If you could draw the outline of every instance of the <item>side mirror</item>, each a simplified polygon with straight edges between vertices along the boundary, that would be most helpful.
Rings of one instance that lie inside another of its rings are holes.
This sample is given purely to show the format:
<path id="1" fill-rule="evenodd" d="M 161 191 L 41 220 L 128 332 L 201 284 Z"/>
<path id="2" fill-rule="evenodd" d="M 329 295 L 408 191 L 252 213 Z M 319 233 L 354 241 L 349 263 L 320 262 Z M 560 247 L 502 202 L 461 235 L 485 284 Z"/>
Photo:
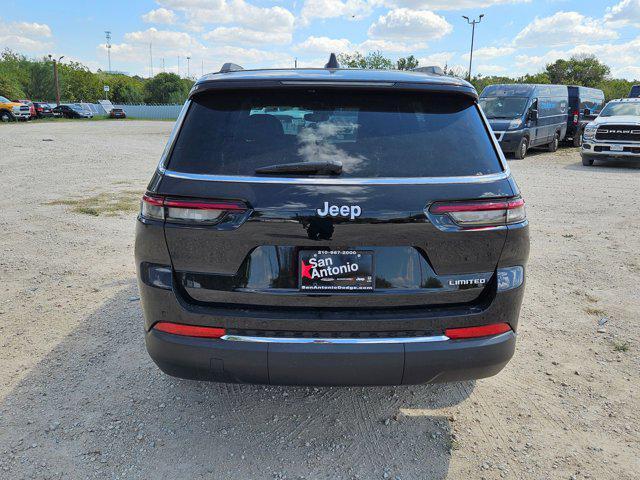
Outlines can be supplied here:
<path id="1" fill-rule="evenodd" d="M 538 119 L 538 110 L 536 109 L 531 109 L 529 112 L 529 119 L 535 121 Z"/>
<path id="2" fill-rule="evenodd" d="M 583 115 L 586 116 L 591 116 L 591 113 L 590 109 L 586 108 L 583 111 Z"/>

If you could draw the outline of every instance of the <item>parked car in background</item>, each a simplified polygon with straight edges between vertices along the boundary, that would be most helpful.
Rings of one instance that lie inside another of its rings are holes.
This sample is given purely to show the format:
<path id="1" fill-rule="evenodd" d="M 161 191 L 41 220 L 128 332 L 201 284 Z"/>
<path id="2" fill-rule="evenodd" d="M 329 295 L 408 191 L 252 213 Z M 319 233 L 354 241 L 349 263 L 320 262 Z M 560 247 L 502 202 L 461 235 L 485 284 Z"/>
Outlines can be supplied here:
<path id="1" fill-rule="evenodd" d="M 545 147 L 550 151 L 556 151 L 560 142 L 565 138 L 567 129 L 568 107 L 568 90 L 566 85 L 524 84 L 500 84 L 486 86 L 480 97 L 479 103 L 487 118 L 504 153 L 512 153 L 517 160 L 525 157 L 528 149 L 534 147 Z"/>
<path id="2" fill-rule="evenodd" d="M 6 97 L 0 96 L 0 122 L 4 123 L 19 120 L 28 120 L 30 117 L 30 107 L 20 102 L 15 102 L 8 99 Z"/>
<path id="3" fill-rule="evenodd" d="M 72 107 L 77 109 L 82 112 L 86 115 L 86 118 L 93 118 L 94 114 L 94 113 L 91 109 L 88 104 L 84 103 L 75 103 L 70 105 L 72 106 Z"/>
<path id="4" fill-rule="evenodd" d="M 34 102 L 34 107 L 36 112 L 37 118 L 49 118 L 54 116 L 52 109 L 52 108 L 48 103 L 38 102 Z"/>
<path id="5" fill-rule="evenodd" d="M 37 118 L 37 114 L 34 105 L 30 100 L 24 99 L 20 99 L 16 100 L 12 100 L 15 102 L 21 103 L 28 106 L 29 107 L 30 115 L 30 119 L 35 119 Z"/>
<path id="6" fill-rule="evenodd" d="M 109 114 L 110 119 L 111 118 L 126 118 L 126 114 L 124 110 L 121 108 L 112 108 Z"/>
<path id="7" fill-rule="evenodd" d="M 640 98 L 624 98 L 610 101 L 595 120 L 585 127 L 581 152 L 582 164 L 586 166 L 592 166 L 595 160 L 608 160 L 612 159 L 625 160 L 640 160 Z"/>
<path id="8" fill-rule="evenodd" d="M 640 85 L 633 85 L 631 89 L 628 97 L 631 98 L 640 98 Z"/>
<path id="9" fill-rule="evenodd" d="M 55 118 L 59 118 L 63 117 L 62 111 L 56 110 L 56 105 L 50 104 L 49 104 L 52 110 L 53 116 Z"/>
<path id="10" fill-rule="evenodd" d="M 84 109 L 80 106 L 76 104 L 63 104 L 54 108 L 53 111 L 55 113 L 59 113 L 65 118 L 91 118 L 94 116 L 92 114 Z"/>
<path id="11" fill-rule="evenodd" d="M 567 131 L 565 140 L 578 147 L 582 144 L 582 135 L 584 128 L 587 124 L 598 116 L 604 106 L 605 102 L 604 92 L 598 89 L 578 86 L 568 86 L 569 102 L 569 114 L 567 122 Z"/>

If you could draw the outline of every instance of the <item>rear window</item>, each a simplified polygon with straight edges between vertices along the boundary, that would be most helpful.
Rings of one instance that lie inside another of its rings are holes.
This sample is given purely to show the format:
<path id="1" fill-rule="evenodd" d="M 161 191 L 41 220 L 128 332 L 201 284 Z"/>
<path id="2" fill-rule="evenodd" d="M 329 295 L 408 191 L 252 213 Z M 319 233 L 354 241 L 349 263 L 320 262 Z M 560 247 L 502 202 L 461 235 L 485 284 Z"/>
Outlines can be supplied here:
<path id="1" fill-rule="evenodd" d="M 235 176 L 254 176 L 257 168 L 288 163 L 339 160 L 343 165 L 341 177 L 430 177 L 480 175 L 501 172 L 502 167 L 475 105 L 471 100 L 461 96 L 380 92 L 303 90 L 271 91 L 265 90 L 206 94 L 194 98 L 173 149 L 167 168 L 178 172 Z"/>

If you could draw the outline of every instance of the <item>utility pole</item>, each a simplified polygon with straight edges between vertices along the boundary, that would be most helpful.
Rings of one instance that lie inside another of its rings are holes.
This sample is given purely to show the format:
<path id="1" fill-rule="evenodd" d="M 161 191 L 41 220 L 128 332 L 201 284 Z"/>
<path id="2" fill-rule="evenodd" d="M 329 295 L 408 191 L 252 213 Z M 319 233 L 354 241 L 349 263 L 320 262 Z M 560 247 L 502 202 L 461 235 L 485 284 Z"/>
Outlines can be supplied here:
<path id="1" fill-rule="evenodd" d="M 177 71 L 178 76 L 180 77 L 180 56 L 178 56 Z"/>
<path id="2" fill-rule="evenodd" d="M 53 69 L 55 89 L 56 89 L 56 101 L 58 107 L 60 104 L 60 94 L 59 81 L 57 64 L 64 58 L 64 56 L 60 56 L 57 60 L 50 54 L 48 56 L 51 61 L 52 59 L 53 65 Z"/>
<path id="3" fill-rule="evenodd" d="M 294 60 L 294 68 L 297 68 L 297 57 L 295 57 Z"/>
<path id="4" fill-rule="evenodd" d="M 187 62 L 187 78 L 190 78 L 190 56 L 186 56 Z"/>
<path id="5" fill-rule="evenodd" d="M 111 32 L 109 31 L 105 31 L 106 41 L 106 46 L 108 54 L 108 68 L 109 74 L 111 71 L 111 66 L 110 51 L 112 46 L 111 43 Z"/>
<path id="6" fill-rule="evenodd" d="M 149 44 L 150 58 L 150 78 L 154 77 L 153 76 L 153 64 L 152 47 L 152 43 Z"/>
<path id="7" fill-rule="evenodd" d="M 484 14 L 481 14 L 477 20 L 471 20 L 466 16 L 461 17 L 466 20 L 468 24 L 472 25 L 472 34 L 471 43 L 470 56 L 468 76 L 468 81 L 472 80 L 471 79 L 472 62 L 473 54 L 474 42 L 475 26 L 482 21 Z"/>

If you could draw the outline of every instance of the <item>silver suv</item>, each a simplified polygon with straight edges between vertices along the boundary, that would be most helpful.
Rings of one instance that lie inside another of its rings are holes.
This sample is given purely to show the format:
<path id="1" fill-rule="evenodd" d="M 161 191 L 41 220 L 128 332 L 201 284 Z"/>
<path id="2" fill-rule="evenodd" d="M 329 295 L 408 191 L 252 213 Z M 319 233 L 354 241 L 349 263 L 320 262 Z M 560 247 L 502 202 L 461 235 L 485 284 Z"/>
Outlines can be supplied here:
<path id="1" fill-rule="evenodd" d="M 632 160 L 640 160 L 640 98 L 624 98 L 610 101 L 595 120 L 591 122 L 585 127 L 581 152 L 583 166 L 590 166 L 597 160 L 621 159 Z"/>

